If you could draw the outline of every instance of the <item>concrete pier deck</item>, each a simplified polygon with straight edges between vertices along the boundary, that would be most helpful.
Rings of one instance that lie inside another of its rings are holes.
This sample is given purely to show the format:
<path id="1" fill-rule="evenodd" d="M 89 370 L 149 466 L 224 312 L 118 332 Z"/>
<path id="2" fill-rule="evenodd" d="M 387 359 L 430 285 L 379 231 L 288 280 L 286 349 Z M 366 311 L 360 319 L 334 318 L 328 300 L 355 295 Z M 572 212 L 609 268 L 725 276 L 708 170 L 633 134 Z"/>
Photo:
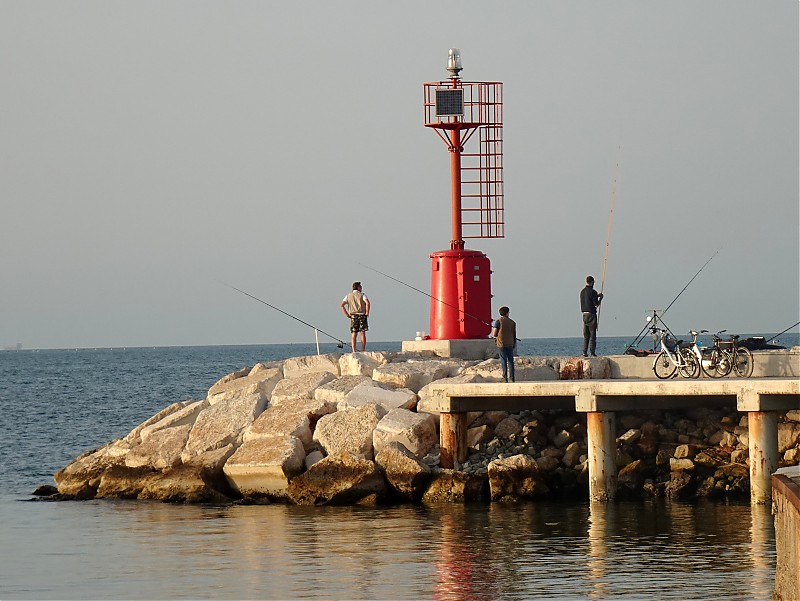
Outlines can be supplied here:
<path id="1" fill-rule="evenodd" d="M 614 497 L 616 485 L 616 466 L 613 459 L 616 447 L 615 412 L 651 409 L 680 409 L 694 407 L 718 407 L 736 404 L 738 411 L 748 412 L 751 497 L 752 503 L 765 503 L 771 499 L 771 474 L 777 467 L 777 411 L 800 409 L 800 377 L 737 378 L 687 380 L 681 379 L 664 380 L 642 379 L 536 381 L 512 383 L 434 383 L 430 385 L 429 409 L 440 412 L 441 466 L 451 468 L 466 459 L 466 445 L 467 413 L 494 410 L 512 411 L 557 409 L 586 413 L 589 456 L 590 496 L 597 500 L 608 500 Z"/>

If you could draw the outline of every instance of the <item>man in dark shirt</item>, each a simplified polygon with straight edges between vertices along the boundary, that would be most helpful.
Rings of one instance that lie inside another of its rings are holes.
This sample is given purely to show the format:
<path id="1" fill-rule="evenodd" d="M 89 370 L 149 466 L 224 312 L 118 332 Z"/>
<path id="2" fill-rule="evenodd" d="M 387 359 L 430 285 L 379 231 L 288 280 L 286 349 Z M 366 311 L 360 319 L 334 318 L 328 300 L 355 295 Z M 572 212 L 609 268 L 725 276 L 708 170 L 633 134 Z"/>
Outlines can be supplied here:
<path id="1" fill-rule="evenodd" d="M 583 335 L 584 339 L 583 348 L 583 357 L 587 357 L 587 350 L 592 356 L 596 356 L 595 349 L 596 351 L 597 314 L 597 310 L 600 305 L 603 298 L 603 293 L 598 294 L 594 289 L 594 279 L 592 275 L 586 277 L 586 286 L 580 291 L 580 301 L 583 323 Z"/>
<path id="2" fill-rule="evenodd" d="M 508 315 L 510 310 L 506 305 L 499 309 L 500 318 L 493 323 L 492 336 L 496 339 L 502 370 L 502 376 L 505 382 L 509 382 L 509 376 L 511 382 L 515 382 L 515 375 L 514 356 L 516 345 L 516 323 Z"/>

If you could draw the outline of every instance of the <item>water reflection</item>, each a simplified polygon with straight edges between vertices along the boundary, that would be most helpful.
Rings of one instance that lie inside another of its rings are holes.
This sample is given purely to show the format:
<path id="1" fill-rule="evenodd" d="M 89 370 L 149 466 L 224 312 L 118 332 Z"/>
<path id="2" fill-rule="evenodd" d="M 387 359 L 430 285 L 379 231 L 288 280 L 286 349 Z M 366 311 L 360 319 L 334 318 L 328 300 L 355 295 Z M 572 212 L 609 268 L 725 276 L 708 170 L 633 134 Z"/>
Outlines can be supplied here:
<path id="1" fill-rule="evenodd" d="M 587 568 L 587 575 L 589 582 L 587 594 L 589 599 L 603 599 L 607 594 L 607 584 L 605 580 L 607 569 L 608 546 L 606 541 L 609 535 L 608 520 L 615 507 L 604 502 L 592 501 L 590 505 L 590 513 L 588 533 L 588 540 L 589 546 Z"/>
<path id="2" fill-rule="evenodd" d="M 448 601 L 459 599 L 545 599 L 564 598 L 770 600 L 775 559 L 774 535 L 769 507 L 730 504 L 630 503 L 595 504 L 547 502 L 518 504 L 415 506 L 368 508 L 307 508 L 281 505 L 220 507 L 178 506 L 155 503 L 91 502 L 0 504 L 0 534 L 3 540 L 24 540 L 26 544 L 0 555 L 0 598 L 130 598 L 397 599 Z"/>

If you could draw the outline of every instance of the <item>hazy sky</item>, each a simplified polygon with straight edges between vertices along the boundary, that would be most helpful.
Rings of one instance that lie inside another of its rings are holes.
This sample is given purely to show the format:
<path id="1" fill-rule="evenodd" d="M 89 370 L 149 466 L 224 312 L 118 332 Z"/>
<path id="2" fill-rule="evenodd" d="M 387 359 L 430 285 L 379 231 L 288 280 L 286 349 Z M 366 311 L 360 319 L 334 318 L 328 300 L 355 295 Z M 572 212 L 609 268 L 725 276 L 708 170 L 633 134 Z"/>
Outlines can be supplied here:
<path id="1" fill-rule="evenodd" d="M 581 336 L 578 292 L 591 272 L 600 284 L 615 164 L 620 162 L 599 335 L 636 336 L 649 309 L 664 309 L 716 250 L 720 251 L 664 317 L 675 332 L 702 329 L 774 334 L 800 319 L 798 152 L 798 4 L 797 0 L 686 2 L 615 1 L 594 3 L 525 1 L 490 2 L 208 2 L 0 1 L 0 346 L 21 342 L 26 348 L 313 342 L 313 330 L 220 284 L 227 281 L 346 341 L 349 324 L 338 306 L 353 280 L 361 280 L 372 302 L 370 341 L 397 341 L 428 329 L 429 298 L 358 265 L 363 263 L 430 292 L 430 253 L 450 246 L 449 155 L 443 142 L 423 125 L 422 83 L 444 79 L 448 48 L 461 48 L 465 80 L 504 82 L 505 239 L 467 241 L 468 248 L 484 251 L 492 261 L 494 306 L 509 305 L 521 338 Z"/>

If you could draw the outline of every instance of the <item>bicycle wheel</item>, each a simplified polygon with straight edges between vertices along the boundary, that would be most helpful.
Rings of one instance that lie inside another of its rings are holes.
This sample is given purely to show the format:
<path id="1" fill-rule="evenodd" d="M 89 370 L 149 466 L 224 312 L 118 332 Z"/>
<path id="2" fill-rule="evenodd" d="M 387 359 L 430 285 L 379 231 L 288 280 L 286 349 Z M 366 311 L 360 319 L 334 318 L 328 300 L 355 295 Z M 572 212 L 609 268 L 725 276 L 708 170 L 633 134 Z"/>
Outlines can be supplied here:
<path id="1" fill-rule="evenodd" d="M 708 376 L 712 378 L 717 378 L 726 375 L 718 369 L 723 357 L 722 352 L 716 348 L 704 349 L 701 365 L 702 371 Z"/>
<path id="2" fill-rule="evenodd" d="M 657 378 L 662 379 L 667 379 L 673 377 L 677 369 L 670 356 L 666 351 L 662 351 L 657 355 L 653 365 L 653 371 Z"/>
<path id="3" fill-rule="evenodd" d="M 717 365 L 718 377 L 723 377 L 728 375 L 732 371 L 733 367 L 733 360 L 732 353 L 726 350 L 721 350 L 720 360 Z"/>
<path id="4" fill-rule="evenodd" d="M 694 378 L 698 376 L 700 370 L 697 359 L 690 349 L 683 349 L 680 351 L 681 365 L 677 368 L 680 375 L 685 378 Z"/>
<path id="5" fill-rule="evenodd" d="M 754 363 L 752 354 L 750 350 L 744 347 L 737 347 L 734 354 L 733 368 L 738 376 L 746 378 L 750 377 L 753 373 Z"/>

